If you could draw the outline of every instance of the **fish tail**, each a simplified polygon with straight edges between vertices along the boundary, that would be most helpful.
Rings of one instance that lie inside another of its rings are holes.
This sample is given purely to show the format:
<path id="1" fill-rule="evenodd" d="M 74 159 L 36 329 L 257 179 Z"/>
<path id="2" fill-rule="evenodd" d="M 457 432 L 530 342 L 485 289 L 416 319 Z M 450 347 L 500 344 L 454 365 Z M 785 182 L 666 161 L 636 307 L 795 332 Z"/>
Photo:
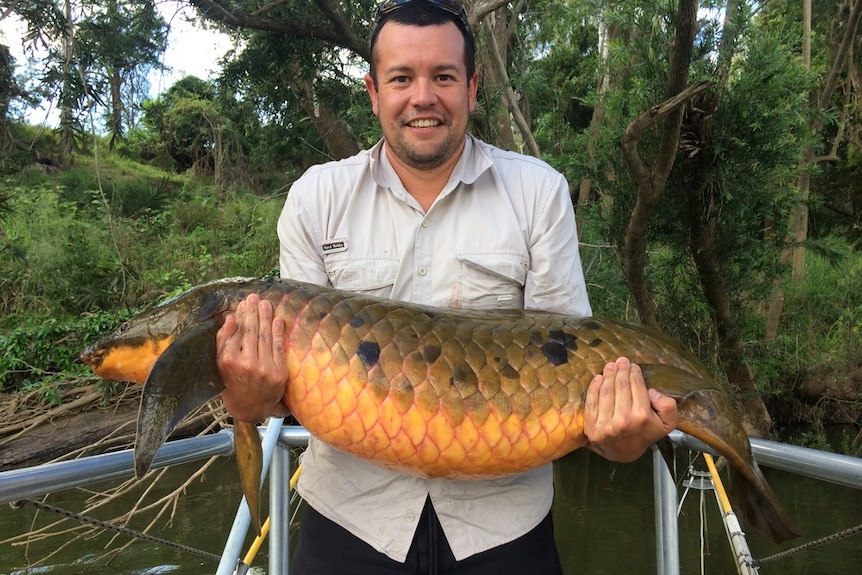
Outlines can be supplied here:
<path id="1" fill-rule="evenodd" d="M 752 458 L 751 463 L 752 478 L 748 477 L 735 467 L 731 466 L 729 472 L 729 487 L 730 497 L 737 510 L 746 520 L 753 527 L 762 533 L 769 534 L 775 542 L 780 543 L 798 537 L 800 533 L 788 520 L 762 474 L 756 462 Z"/>

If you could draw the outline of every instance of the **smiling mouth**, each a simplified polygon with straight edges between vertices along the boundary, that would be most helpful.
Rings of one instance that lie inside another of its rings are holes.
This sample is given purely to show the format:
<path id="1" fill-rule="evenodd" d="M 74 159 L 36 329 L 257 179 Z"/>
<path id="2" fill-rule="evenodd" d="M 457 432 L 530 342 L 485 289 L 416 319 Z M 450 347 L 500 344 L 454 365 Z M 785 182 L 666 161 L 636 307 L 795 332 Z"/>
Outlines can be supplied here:
<path id="1" fill-rule="evenodd" d="M 439 120 L 429 119 L 421 119 L 419 120 L 415 120 L 408 123 L 409 127 L 420 128 L 426 128 L 435 127 L 443 124 Z"/>

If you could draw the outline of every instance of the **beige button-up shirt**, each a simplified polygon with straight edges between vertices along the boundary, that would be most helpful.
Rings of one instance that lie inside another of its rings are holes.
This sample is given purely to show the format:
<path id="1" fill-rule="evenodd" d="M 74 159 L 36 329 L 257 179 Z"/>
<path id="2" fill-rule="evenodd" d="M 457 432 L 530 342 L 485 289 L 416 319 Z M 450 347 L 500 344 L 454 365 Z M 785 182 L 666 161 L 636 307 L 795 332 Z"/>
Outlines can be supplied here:
<path id="1" fill-rule="evenodd" d="M 383 142 L 353 157 L 312 167 L 292 185 L 278 224 L 281 273 L 285 277 L 346 290 L 436 306 L 474 308 L 531 308 L 586 316 L 591 314 L 580 258 L 573 211 L 567 183 L 562 175 L 540 160 L 501 150 L 468 136 L 465 149 L 446 186 L 426 213 L 405 189 L 387 159 Z M 492 480 L 465 481 L 421 478 L 394 472 L 344 453 L 313 438 L 302 457 L 303 470 L 297 490 L 310 506 L 396 561 L 405 561 L 426 498 L 429 494 L 455 558 L 459 560 L 516 539 L 536 526 L 549 511 L 553 496 L 551 464 L 520 474 Z"/>

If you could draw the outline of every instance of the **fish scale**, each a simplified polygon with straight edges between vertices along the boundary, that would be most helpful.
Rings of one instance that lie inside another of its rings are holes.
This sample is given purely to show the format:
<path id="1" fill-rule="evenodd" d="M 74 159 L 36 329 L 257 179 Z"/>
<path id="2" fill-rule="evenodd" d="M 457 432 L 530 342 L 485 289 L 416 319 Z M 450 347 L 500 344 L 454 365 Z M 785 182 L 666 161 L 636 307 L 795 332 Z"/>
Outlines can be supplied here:
<path id="1" fill-rule="evenodd" d="M 532 469 L 584 445 L 582 404 L 585 387 L 605 363 L 620 356 L 674 358 L 674 365 L 700 374 L 703 370 L 679 345 L 658 337 L 650 339 L 629 338 L 635 345 L 622 341 L 627 325 L 537 312 L 528 315 L 481 311 L 462 311 L 455 316 L 426 308 L 360 297 L 343 296 L 335 303 L 329 290 L 317 295 L 312 290 L 303 297 L 288 297 L 277 303 L 276 314 L 286 320 L 289 379 L 284 401 L 312 434 L 335 447 L 392 469 L 428 477 L 478 478 L 498 476 Z"/>
<path id="2" fill-rule="evenodd" d="M 270 301 L 286 325 L 285 350 L 288 375 L 283 399 L 298 420 L 315 436 L 337 448 L 385 467 L 421 476 L 473 479 L 518 473 L 544 464 L 588 443 L 584 433 L 584 396 L 592 379 L 606 363 L 625 356 L 641 366 L 647 385 L 677 400 L 678 428 L 704 442 L 729 460 L 733 497 L 751 525 L 782 541 L 796 536 L 756 463 L 735 409 L 723 388 L 713 380 L 705 366 L 678 341 L 643 325 L 527 310 L 452 310 L 373 298 L 290 280 L 231 278 L 197 286 L 142 313 L 80 354 L 101 378 L 145 383 L 138 420 L 135 460 L 136 473 L 141 477 L 175 425 L 188 413 L 224 390 L 216 359 L 215 336 L 225 318 L 252 292 Z M 259 529 L 260 450 L 254 422 L 234 421 L 234 442 L 244 491 Z"/>

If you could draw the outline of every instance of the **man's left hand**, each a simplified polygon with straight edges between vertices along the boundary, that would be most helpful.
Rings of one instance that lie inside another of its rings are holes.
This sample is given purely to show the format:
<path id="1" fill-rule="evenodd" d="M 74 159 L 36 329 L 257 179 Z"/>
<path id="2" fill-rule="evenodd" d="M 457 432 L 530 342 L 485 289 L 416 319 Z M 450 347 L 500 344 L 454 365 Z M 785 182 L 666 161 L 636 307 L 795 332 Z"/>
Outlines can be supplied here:
<path id="1" fill-rule="evenodd" d="M 590 449 L 609 460 L 620 462 L 629 462 L 638 458 L 653 444 L 676 428 L 678 416 L 676 401 L 653 389 L 647 389 L 641 369 L 626 358 L 620 358 L 615 362 L 606 364 L 602 374 L 596 376 L 591 383 L 586 394 L 584 432 L 588 439 Z"/>

